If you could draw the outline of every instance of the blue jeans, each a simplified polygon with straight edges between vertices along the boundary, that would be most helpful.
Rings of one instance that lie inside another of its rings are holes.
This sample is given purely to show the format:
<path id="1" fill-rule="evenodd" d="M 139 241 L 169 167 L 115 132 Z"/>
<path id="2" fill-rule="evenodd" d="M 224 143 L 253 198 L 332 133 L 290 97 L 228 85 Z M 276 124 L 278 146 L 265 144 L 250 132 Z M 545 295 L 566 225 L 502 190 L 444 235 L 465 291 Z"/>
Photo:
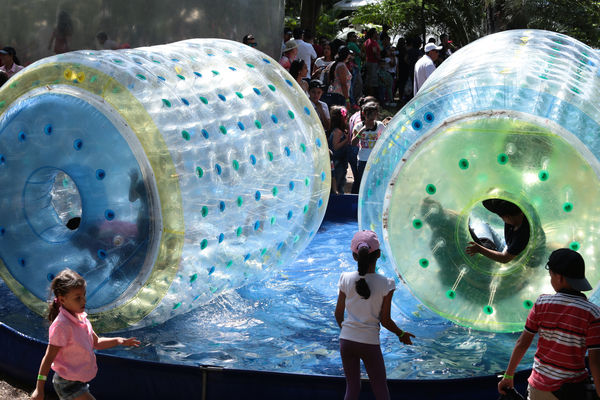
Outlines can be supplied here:
<path id="1" fill-rule="evenodd" d="M 89 393 L 89 385 L 86 383 L 78 381 L 72 381 L 64 379 L 55 372 L 52 382 L 55 390 L 60 400 L 71 400 L 77 398 L 85 393 Z"/>

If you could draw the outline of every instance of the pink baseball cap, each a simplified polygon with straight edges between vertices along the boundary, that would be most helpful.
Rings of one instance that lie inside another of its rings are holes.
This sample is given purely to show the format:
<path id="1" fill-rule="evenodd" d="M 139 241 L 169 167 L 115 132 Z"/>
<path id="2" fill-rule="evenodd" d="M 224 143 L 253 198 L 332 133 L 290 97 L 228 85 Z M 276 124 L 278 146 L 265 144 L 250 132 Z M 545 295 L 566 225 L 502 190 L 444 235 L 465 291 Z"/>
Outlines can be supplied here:
<path id="1" fill-rule="evenodd" d="M 363 230 L 356 233 L 353 238 L 351 242 L 351 249 L 353 253 L 358 253 L 359 249 L 366 246 L 369 250 L 369 253 L 372 253 L 380 248 L 380 244 L 376 233 L 370 230 Z"/>

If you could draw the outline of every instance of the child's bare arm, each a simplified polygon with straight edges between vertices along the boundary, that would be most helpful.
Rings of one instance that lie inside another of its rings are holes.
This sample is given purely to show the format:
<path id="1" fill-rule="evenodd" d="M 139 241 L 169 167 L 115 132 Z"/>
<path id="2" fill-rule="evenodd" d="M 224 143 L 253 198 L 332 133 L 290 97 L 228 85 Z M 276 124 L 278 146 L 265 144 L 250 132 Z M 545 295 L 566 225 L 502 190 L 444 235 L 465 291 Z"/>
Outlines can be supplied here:
<path id="1" fill-rule="evenodd" d="M 45 377 L 47 376 L 50 370 L 51 365 L 61 347 L 56 346 L 48 344 L 46 352 L 42 360 L 39 370 L 38 374 Z M 36 384 L 36 388 L 31 396 L 31 400 L 44 400 L 44 388 L 45 380 L 38 379 Z"/>
<path id="2" fill-rule="evenodd" d="M 140 341 L 133 337 L 128 338 L 118 337 L 110 338 L 112 337 L 98 337 L 94 332 L 94 348 L 100 350 L 106 349 L 118 346 L 120 345 L 125 346 L 132 346 L 137 347 L 140 345 Z"/>

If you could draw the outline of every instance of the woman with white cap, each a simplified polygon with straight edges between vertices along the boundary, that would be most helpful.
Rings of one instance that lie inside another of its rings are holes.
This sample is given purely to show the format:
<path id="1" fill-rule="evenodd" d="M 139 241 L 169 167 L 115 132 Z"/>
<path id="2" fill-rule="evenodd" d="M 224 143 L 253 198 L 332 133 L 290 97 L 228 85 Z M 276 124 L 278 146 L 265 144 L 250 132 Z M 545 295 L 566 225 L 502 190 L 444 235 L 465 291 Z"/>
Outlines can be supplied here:
<path id="1" fill-rule="evenodd" d="M 291 64 L 296 58 L 298 51 L 298 47 L 296 41 L 291 39 L 286 42 L 284 47 L 283 54 L 279 62 L 285 69 L 289 71 Z"/>
<path id="2" fill-rule="evenodd" d="M 394 281 L 376 273 L 376 263 L 380 255 L 379 241 L 374 231 L 364 230 L 356 233 L 350 243 L 354 258 L 358 263 L 358 271 L 343 272 L 339 281 L 339 291 L 335 314 L 337 322 L 341 329 L 340 338 L 340 351 L 346 379 L 346 389 L 345 400 L 358 399 L 360 392 L 360 360 L 363 360 L 376 400 L 386 400 L 390 398 L 386 380 L 386 372 L 379 340 L 380 324 L 390 331 L 396 334 L 403 344 L 412 344 L 411 338 L 416 336 L 400 329 L 390 317 L 391 303 L 395 285 Z"/>

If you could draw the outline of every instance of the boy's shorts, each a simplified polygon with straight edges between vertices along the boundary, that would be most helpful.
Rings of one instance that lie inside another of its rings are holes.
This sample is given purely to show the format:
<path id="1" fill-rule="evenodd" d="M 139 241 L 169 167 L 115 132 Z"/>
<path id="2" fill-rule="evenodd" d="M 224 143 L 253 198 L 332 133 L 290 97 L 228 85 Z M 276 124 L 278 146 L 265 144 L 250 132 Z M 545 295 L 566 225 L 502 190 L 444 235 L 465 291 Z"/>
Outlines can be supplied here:
<path id="1" fill-rule="evenodd" d="M 71 400 L 76 398 L 80 396 L 85 393 L 89 393 L 89 384 L 83 382 L 77 381 L 72 381 L 64 379 L 55 372 L 52 382 L 55 390 L 60 400 Z"/>

